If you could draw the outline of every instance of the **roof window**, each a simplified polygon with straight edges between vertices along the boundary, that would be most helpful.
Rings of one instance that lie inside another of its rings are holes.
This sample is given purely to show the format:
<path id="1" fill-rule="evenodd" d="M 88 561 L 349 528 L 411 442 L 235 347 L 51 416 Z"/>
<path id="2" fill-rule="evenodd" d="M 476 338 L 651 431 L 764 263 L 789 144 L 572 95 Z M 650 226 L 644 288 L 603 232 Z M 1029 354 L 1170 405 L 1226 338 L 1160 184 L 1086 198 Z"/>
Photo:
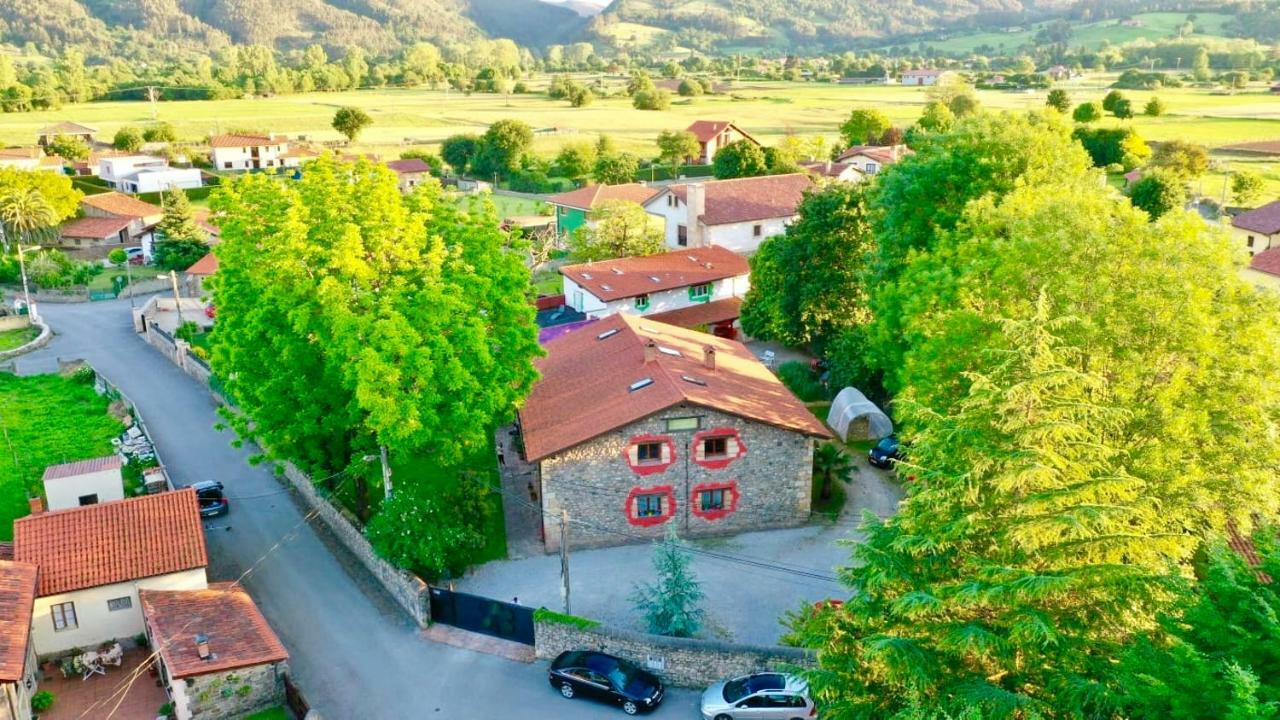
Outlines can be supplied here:
<path id="1" fill-rule="evenodd" d="M 681 378 L 684 381 L 693 384 L 701 386 L 705 386 L 707 385 L 706 381 L 701 379 L 686 375 L 682 375 Z"/>
<path id="2" fill-rule="evenodd" d="M 682 353 L 678 350 L 669 347 L 659 346 L 658 349 L 660 352 L 666 355 L 676 357 L 682 357 Z"/>
<path id="3" fill-rule="evenodd" d="M 614 328 L 605 331 L 597 335 L 597 340 L 601 340 L 606 339 L 615 335 L 619 332 L 619 328 Z"/>
<path id="4" fill-rule="evenodd" d="M 611 268 L 611 272 L 616 275 L 622 275 L 624 274 L 622 270 L 618 268 L 614 267 L 616 268 Z"/>
<path id="5" fill-rule="evenodd" d="M 607 292 L 612 291 L 612 287 L 610 285 L 606 284 L 601 284 L 601 289 Z"/>
<path id="6" fill-rule="evenodd" d="M 653 378 L 647 377 L 639 380 L 631 384 L 628 389 L 629 392 L 634 392 L 649 386 L 653 384 Z"/>

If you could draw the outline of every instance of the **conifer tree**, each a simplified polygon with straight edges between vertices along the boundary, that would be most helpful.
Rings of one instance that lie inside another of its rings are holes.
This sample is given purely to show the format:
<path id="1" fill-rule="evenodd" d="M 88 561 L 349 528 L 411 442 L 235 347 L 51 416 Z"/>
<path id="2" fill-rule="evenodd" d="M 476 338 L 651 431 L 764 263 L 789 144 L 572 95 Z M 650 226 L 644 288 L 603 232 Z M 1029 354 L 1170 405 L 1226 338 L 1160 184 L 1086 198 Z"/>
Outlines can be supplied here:
<path id="1" fill-rule="evenodd" d="M 663 540 L 655 544 L 652 562 L 655 572 L 655 582 L 636 585 L 632 597 L 633 605 L 644 615 L 650 632 L 676 637 L 691 637 L 701 628 L 706 612 L 698 606 L 706 596 L 690 567 L 690 555 L 677 536 L 673 527 L 669 526 Z"/>

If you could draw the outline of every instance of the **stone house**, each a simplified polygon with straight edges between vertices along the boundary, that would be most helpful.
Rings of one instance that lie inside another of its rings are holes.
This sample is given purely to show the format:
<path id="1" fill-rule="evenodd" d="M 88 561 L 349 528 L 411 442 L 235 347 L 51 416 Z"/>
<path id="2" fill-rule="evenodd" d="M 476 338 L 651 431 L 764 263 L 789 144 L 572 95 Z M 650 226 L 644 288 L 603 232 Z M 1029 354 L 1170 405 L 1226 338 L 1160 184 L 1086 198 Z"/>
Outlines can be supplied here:
<path id="1" fill-rule="evenodd" d="M 36 690 L 38 679 L 38 664 L 31 639 L 32 615 L 38 568 L 33 565 L 0 559 L 0 720 L 31 720 L 30 701 Z"/>
<path id="2" fill-rule="evenodd" d="M 555 210 L 556 233 L 562 238 L 567 237 L 581 227 L 591 227 L 587 214 L 601 203 L 612 200 L 621 200 L 634 202 L 642 205 L 659 191 L 642 183 L 629 183 L 614 185 L 589 185 L 552 196 L 547 201 Z"/>
<path id="3" fill-rule="evenodd" d="M 656 320 L 690 328 L 703 328 L 732 337 L 733 326 L 740 313 L 741 301 L 748 289 L 750 268 L 745 258 L 719 246 L 711 245 L 648 256 L 623 258 L 561 267 L 563 293 L 567 304 L 587 318 L 600 318 L 623 312 L 652 317 Z"/>
<path id="4" fill-rule="evenodd" d="M 645 211 L 663 218 L 665 243 L 672 249 L 689 247 L 694 248 L 717 245 L 742 254 L 753 254 L 764 239 L 784 233 L 787 225 L 794 219 L 805 192 L 814 186 L 814 179 L 806 171 L 789 174 L 676 184 L 668 186 L 644 203 Z"/>
<path id="5" fill-rule="evenodd" d="M 48 509 L 53 511 L 124 499 L 124 487 L 121 469 L 122 461 L 118 454 L 103 457 L 45 467 L 42 479 Z"/>
<path id="6" fill-rule="evenodd" d="M 813 439 L 830 437 L 830 433 L 743 344 L 625 313 L 614 315 L 548 342 L 538 366 L 542 375 L 519 414 L 525 459 L 536 464 L 545 544 L 548 551 L 558 549 L 561 513 L 569 513 L 573 547 L 606 546 L 651 540 L 673 526 L 681 536 L 709 536 L 803 524 L 810 516 Z"/>
<path id="7" fill-rule="evenodd" d="M 143 589 L 190 590 L 206 588 L 207 552 L 194 489 L 176 491 L 34 514 L 14 521 L 14 559 L 40 568 L 32 616 L 34 649 L 41 658 L 60 655 L 74 648 L 91 648 L 105 642 L 131 638 L 143 632 L 144 626 L 138 595 Z"/>
<path id="8" fill-rule="evenodd" d="M 699 144 L 699 155 L 693 159 L 694 164 L 707 165 L 712 163 L 715 155 L 718 150 L 733 142 L 744 140 L 759 145 L 757 141 L 739 128 L 731 121 L 698 120 L 691 124 L 686 130 L 695 136 Z"/>
<path id="9" fill-rule="evenodd" d="M 431 168 L 422 158 L 407 158 L 387 162 L 386 166 L 397 174 L 399 188 L 402 193 L 407 194 L 431 176 Z"/>
<path id="10" fill-rule="evenodd" d="M 0 167 L 4 167 L 32 171 L 40 171 L 62 173 L 64 160 L 57 155 L 47 156 L 38 148 L 21 147 L 17 148 L 6 148 L 0 149 Z"/>
<path id="11" fill-rule="evenodd" d="M 142 590 L 140 595 L 147 636 L 158 655 L 160 676 L 172 701 L 177 720 L 207 720 L 242 717 L 264 709 L 284 704 L 284 678 L 288 671 L 288 653 L 248 594 L 234 583 L 213 583 L 207 589 L 182 591 Z"/>
<path id="12" fill-rule="evenodd" d="M 71 220 L 60 226 L 57 246 L 75 257 L 105 257 L 111 250 L 129 247 L 132 243 L 131 229 L 134 224 L 133 218 L 119 217 L 84 217 Z"/>

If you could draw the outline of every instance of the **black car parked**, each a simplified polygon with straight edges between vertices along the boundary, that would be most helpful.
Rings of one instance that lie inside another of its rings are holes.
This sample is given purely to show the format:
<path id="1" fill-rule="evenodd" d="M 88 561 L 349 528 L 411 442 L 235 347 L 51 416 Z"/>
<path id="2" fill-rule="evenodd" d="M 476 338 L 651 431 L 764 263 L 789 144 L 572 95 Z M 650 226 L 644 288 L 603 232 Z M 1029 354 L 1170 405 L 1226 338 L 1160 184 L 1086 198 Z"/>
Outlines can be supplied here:
<path id="1" fill-rule="evenodd" d="M 224 494 L 222 482 L 214 481 L 203 481 L 195 483 L 191 486 L 196 490 L 200 517 L 214 517 L 229 513 L 229 501 Z"/>
<path id="2" fill-rule="evenodd" d="M 566 698 L 587 697 L 618 705 L 629 715 L 650 711 L 656 708 L 663 698 L 665 691 L 661 681 L 654 675 L 625 660 L 602 653 L 590 651 L 565 651 L 552 662 L 549 672 L 549 683 Z"/>
<path id="3" fill-rule="evenodd" d="M 900 456 L 900 444 L 895 436 L 891 435 L 880 440 L 868 453 L 868 462 L 878 468 L 889 469 Z"/>

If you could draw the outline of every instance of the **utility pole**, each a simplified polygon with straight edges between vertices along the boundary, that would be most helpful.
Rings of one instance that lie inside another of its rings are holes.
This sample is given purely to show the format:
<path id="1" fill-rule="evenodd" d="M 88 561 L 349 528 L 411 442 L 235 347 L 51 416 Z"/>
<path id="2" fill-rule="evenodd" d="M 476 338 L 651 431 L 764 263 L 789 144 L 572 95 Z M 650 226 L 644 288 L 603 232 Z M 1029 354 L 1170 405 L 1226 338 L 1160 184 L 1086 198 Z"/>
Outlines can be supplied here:
<path id="1" fill-rule="evenodd" d="M 32 320 L 38 319 L 38 313 L 31 301 L 27 275 L 25 271 L 25 267 L 24 256 L 26 252 L 34 250 L 39 250 L 40 246 L 34 246 L 23 248 L 19 240 L 16 245 L 24 296 L 24 300 L 28 316 Z"/>
<path id="2" fill-rule="evenodd" d="M 380 453 L 381 469 L 384 488 L 384 499 L 390 499 L 392 492 L 392 482 L 391 478 L 392 472 L 388 460 L 387 449 L 385 445 L 380 445 Z"/>
<path id="3" fill-rule="evenodd" d="M 153 123 L 158 119 L 158 114 L 156 89 L 155 86 L 148 86 L 148 96 L 151 106 Z"/>
<path id="4" fill-rule="evenodd" d="M 561 593 L 564 604 L 564 614 L 571 614 L 569 562 L 569 514 L 567 509 L 562 509 L 560 521 L 560 550 L 561 572 Z"/>
<path id="5" fill-rule="evenodd" d="M 169 270 L 169 279 L 171 280 L 175 303 L 175 309 L 177 313 L 178 321 L 178 327 L 181 328 L 184 323 L 180 301 L 181 300 L 176 272 L 175 270 Z M 164 279 L 163 274 L 159 278 Z"/>

